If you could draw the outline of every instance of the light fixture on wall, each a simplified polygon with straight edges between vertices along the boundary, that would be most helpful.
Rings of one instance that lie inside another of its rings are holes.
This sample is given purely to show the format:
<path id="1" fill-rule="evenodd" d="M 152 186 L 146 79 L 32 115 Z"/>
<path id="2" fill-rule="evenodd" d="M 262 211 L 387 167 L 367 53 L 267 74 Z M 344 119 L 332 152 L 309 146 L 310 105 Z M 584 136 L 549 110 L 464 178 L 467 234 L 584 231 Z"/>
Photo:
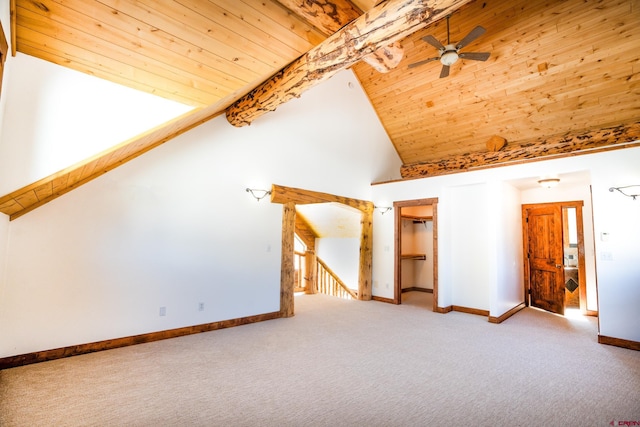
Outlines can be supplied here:
<path id="1" fill-rule="evenodd" d="M 258 202 L 265 197 L 271 194 L 271 190 L 256 189 L 246 188 L 246 192 L 250 193 Z"/>
<path id="2" fill-rule="evenodd" d="M 630 197 L 633 199 L 631 200 L 636 200 L 636 198 L 640 196 L 640 185 L 628 185 L 630 186 L 617 187 L 613 187 L 609 188 L 610 193 L 611 192 L 617 191 L 619 192 L 625 196 Z M 628 189 L 633 187 L 635 187 L 638 189 L 633 191 L 638 194 L 628 194 L 629 190 L 623 191 L 623 189 Z"/>
<path id="3" fill-rule="evenodd" d="M 392 208 L 391 206 L 374 206 L 374 208 L 378 210 L 381 214 L 382 215 L 383 215 L 387 212 L 393 209 Z"/>
<path id="4" fill-rule="evenodd" d="M 559 178 L 544 178 L 537 181 L 541 186 L 547 188 L 551 188 L 555 187 L 559 184 L 560 180 Z"/>

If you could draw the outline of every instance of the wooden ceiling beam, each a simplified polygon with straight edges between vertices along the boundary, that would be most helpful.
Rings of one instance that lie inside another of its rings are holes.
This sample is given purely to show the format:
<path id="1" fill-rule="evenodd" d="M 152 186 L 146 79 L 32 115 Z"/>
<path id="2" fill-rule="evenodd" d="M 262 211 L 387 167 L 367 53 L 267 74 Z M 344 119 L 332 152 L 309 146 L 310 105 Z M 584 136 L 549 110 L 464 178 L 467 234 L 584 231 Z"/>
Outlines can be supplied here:
<path id="1" fill-rule="evenodd" d="M 323 42 L 293 62 L 271 78 L 233 104 L 226 112 L 227 119 L 233 126 L 245 126 L 267 112 L 275 110 L 278 106 L 300 96 L 305 91 L 347 68 L 379 49 L 390 45 L 408 35 L 453 12 L 471 0 L 389 0 L 349 23 Z"/>
<path id="2" fill-rule="evenodd" d="M 315 27 L 322 32 L 329 36 L 340 30 L 344 26 L 362 15 L 362 11 L 349 0 L 317 0 L 312 2 L 297 0 L 276 0 L 282 5 Z M 404 50 L 399 42 L 383 47 L 361 59 L 379 72 L 386 73 L 395 68 L 403 58 Z"/>
<path id="3" fill-rule="evenodd" d="M 373 202 L 344 197 L 331 194 L 283 186 L 273 184 L 271 190 L 271 203 L 285 204 L 291 202 L 298 204 L 334 203 L 338 203 L 346 205 L 364 212 L 373 212 Z"/>
<path id="4" fill-rule="evenodd" d="M 640 145 L 640 120 L 632 123 L 612 126 L 579 132 L 573 132 L 552 136 L 547 138 L 508 144 L 502 151 L 467 153 L 436 161 L 403 165 L 401 169 L 401 175 L 403 179 L 411 179 L 436 176 L 480 169 L 518 164 L 554 158 L 564 157 L 632 147 Z"/>

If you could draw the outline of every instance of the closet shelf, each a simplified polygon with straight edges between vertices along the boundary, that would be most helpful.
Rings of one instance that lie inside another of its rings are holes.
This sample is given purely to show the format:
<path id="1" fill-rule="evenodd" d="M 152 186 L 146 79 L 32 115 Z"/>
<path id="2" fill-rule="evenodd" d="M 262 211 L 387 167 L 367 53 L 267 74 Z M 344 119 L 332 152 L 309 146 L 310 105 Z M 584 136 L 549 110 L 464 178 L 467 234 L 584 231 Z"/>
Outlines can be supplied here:
<path id="1" fill-rule="evenodd" d="M 433 217 L 431 216 L 422 216 L 408 215 L 404 214 L 400 216 L 403 219 L 417 221 L 421 222 L 433 220 Z"/>
<path id="2" fill-rule="evenodd" d="M 424 254 L 402 254 L 401 257 L 401 259 L 420 260 L 426 260 L 426 255 Z"/>

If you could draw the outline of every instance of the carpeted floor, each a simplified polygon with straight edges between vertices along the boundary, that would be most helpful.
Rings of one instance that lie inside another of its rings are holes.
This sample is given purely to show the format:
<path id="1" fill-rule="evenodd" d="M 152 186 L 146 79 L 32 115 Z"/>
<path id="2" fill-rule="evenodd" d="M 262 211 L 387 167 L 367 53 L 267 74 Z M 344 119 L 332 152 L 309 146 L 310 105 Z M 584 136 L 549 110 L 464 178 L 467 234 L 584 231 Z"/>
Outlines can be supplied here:
<path id="1" fill-rule="evenodd" d="M 499 325 L 488 323 L 485 317 L 461 313 L 436 314 L 429 310 L 431 294 L 412 292 L 403 295 L 403 304 L 398 306 L 377 302 L 345 301 L 322 295 L 296 296 L 296 316 L 233 328 L 0 371 L 0 426 L 435 426 L 454 425 L 499 426 L 605 426 L 622 421 L 640 421 L 640 352 L 597 344 L 597 318 L 567 318 L 528 308 Z"/>

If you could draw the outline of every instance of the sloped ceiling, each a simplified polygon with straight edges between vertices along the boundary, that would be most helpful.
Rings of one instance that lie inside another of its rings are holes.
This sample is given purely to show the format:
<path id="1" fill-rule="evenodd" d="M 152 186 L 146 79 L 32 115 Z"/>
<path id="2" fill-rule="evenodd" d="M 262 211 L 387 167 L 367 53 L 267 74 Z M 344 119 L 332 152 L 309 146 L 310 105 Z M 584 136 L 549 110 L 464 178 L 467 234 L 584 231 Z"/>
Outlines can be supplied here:
<path id="1" fill-rule="evenodd" d="M 353 67 L 403 163 L 402 177 L 411 178 L 530 160 L 549 155 L 570 155 L 576 152 L 625 147 L 640 138 L 640 7 L 637 0 L 511 0 L 385 0 L 317 0 L 309 3 L 292 0 L 136 0 L 12 0 L 12 46 L 20 52 L 197 107 L 193 112 L 130 141 L 114 141 L 114 148 L 13 193 L 0 198 L 0 211 L 15 218 L 217 115 L 300 56 L 317 46 L 357 14 L 390 5 L 452 5 L 451 42 L 457 41 L 479 24 L 488 31 L 462 50 L 491 52 L 487 62 L 459 60 L 445 79 L 438 78 L 440 64 L 436 61 L 409 70 L 409 64 L 437 55 L 436 49 L 420 39 L 428 34 L 446 42 L 446 25 L 442 19 L 400 40 L 402 61 L 388 73 L 381 73 L 362 61 Z M 494 136 L 507 143 L 503 149 L 487 143 Z"/>

